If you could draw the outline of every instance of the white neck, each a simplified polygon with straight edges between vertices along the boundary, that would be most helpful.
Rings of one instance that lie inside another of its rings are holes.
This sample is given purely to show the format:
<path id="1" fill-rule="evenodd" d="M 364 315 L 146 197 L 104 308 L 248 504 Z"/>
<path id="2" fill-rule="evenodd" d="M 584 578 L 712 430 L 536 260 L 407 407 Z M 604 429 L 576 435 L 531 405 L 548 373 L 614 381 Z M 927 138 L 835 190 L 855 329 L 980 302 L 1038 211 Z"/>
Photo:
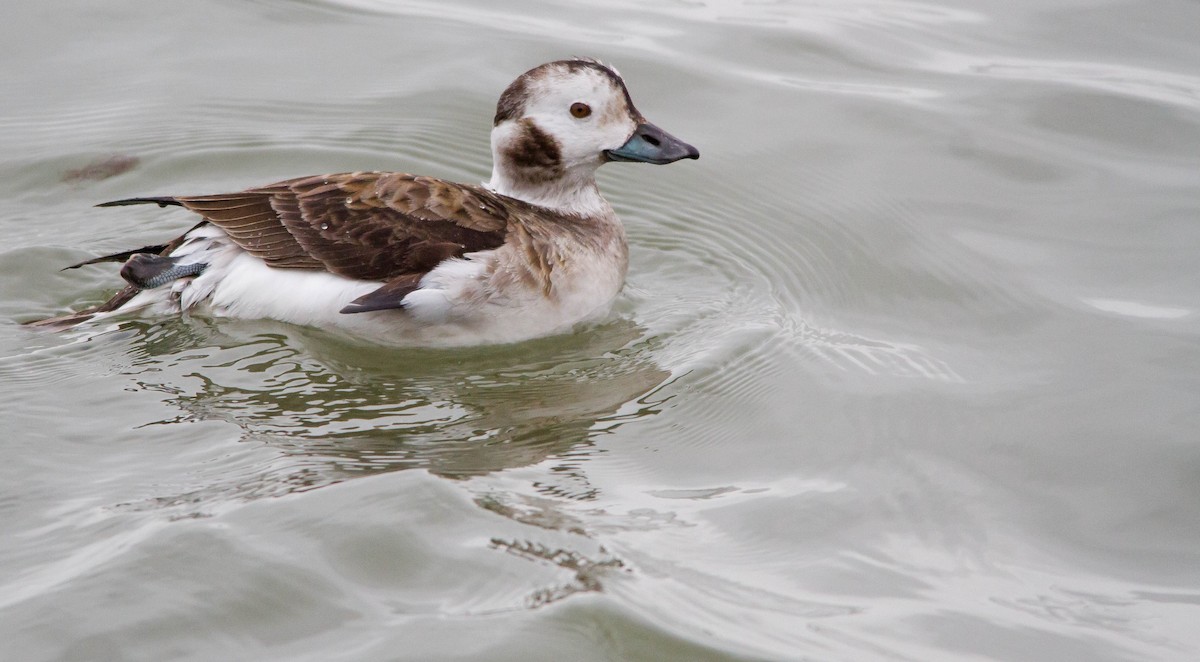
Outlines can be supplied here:
<path id="1" fill-rule="evenodd" d="M 589 216 L 604 216 L 612 213 L 611 205 L 602 196 L 594 178 L 594 168 L 579 168 L 566 171 L 563 177 L 547 182 L 533 182 L 505 173 L 497 160 L 493 168 L 492 177 L 485 185 L 494 192 L 558 211 Z"/>

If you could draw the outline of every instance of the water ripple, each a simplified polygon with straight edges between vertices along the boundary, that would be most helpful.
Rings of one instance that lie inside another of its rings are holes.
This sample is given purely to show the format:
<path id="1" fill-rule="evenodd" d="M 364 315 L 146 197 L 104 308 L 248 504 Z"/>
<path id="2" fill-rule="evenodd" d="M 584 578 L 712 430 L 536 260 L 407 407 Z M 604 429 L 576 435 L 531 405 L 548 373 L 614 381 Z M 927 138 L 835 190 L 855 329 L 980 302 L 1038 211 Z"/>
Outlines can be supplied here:
<path id="1" fill-rule="evenodd" d="M 639 318 L 653 333 L 673 333 L 673 341 L 658 354 L 661 362 L 676 369 L 692 370 L 705 366 L 704 374 L 720 374 L 724 384 L 771 383 L 769 366 L 778 364 L 777 355 L 799 347 L 837 366 L 873 375 L 886 374 L 955 381 L 959 379 L 954 369 L 915 344 L 874 339 L 846 330 L 823 328 L 803 316 L 813 292 L 842 297 L 856 295 L 853 282 L 838 275 L 852 251 L 859 254 L 852 259 L 871 263 L 870 243 L 849 224 L 826 223 L 808 215 L 814 211 L 785 208 L 769 196 L 747 197 L 720 180 L 707 184 L 716 199 L 724 201 L 720 207 L 689 208 L 686 199 L 669 187 L 661 187 L 654 196 L 638 200 L 630 233 L 636 252 L 647 252 L 646 269 L 637 269 L 631 278 L 632 295 L 638 302 Z M 943 261 L 941 279 L 948 282 L 962 275 L 962 265 Z M 903 218 L 904 210 L 896 209 L 892 214 Z M 732 370 L 712 366 L 735 366 Z"/>
<path id="2" fill-rule="evenodd" d="M 1200 109 L 1200 77 L 1192 75 L 1111 62 L 1098 62 L 1023 58 L 1014 56 L 1006 57 L 987 57 L 956 53 L 941 52 L 930 57 L 923 65 L 927 68 L 945 73 L 1037 82 L 1090 89 L 1180 106 L 1194 110 Z"/>

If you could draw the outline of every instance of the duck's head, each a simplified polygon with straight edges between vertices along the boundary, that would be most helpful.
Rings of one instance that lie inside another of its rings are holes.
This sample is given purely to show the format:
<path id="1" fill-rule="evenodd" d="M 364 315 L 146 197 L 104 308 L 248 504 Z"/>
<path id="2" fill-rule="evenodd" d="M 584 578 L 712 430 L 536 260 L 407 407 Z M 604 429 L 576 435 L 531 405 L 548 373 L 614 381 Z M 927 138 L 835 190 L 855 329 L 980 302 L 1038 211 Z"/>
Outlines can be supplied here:
<path id="1" fill-rule="evenodd" d="M 685 158 L 699 159 L 699 151 L 645 120 L 635 107 L 620 75 L 613 69 L 589 58 L 548 62 L 521 75 L 503 92 L 498 103 L 492 134 L 494 165 L 491 186 L 498 192 L 548 206 L 564 208 L 587 207 L 587 199 L 575 199 L 576 195 L 599 198 L 594 182 L 594 170 L 608 161 L 632 161 L 664 165 Z"/>

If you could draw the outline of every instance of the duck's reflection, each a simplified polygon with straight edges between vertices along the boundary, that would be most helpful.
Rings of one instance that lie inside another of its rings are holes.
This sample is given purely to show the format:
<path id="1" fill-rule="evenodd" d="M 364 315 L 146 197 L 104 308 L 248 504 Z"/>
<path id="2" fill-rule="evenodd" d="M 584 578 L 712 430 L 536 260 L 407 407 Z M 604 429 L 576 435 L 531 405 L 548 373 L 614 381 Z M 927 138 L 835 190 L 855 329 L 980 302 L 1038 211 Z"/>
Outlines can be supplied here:
<path id="1" fill-rule="evenodd" d="M 234 490 L 240 497 L 291 492 L 345 480 L 349 477 L 419 467 L 441 476 L 463 477 L 534 464 L 553 456 L 586 456 L 598 435 L 625 420 L 651 415 L 658 410 L 650 396 L 670 375 L 650 359 L 653 341 L 642 339 L 643 330 L 630 322 L 618 321 L 573 335 L 508 346 L 454 350 L 398 350 L 349 344 L 317 331 L 264 322 L 202 323 L 193 321 L 147 327 L 134 359 L 141 387 L 164 392 L 165 401 L 183 411 L 155 424 L 171 426 L 185 421 L 220 420 L 240 427 L 240 439 L 264 444 L 274 451 L 272 467 L 241 472 L 236 487 L 225 480 L 221 491 Z M 576 496 L 586 498 L 586 477 L 579 477 Z M 565 462 L 562 470 L 569 472 L 576 462 Z"/>

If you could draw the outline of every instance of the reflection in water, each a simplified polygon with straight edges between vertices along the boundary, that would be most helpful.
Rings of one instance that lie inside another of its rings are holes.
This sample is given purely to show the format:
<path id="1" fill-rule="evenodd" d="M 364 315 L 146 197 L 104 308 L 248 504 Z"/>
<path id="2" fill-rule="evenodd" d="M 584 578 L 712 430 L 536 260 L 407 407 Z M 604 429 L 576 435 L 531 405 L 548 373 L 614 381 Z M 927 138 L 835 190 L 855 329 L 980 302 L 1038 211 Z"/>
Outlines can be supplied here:
<path id="1" fill-rule="evenodd" d="M 145 326 L 145 338 L 136 345 L 133 370 L 140 388 L 162 392 L 182 414 L 149 425 L 173 426 L 192 421 L 223 421 L 241 428 L 240 440 L 264 444 L 287 458 L 264 471 L 260 464 L 225 474 L 197 493 L 155 500 L 153 507 L 220 501 L 220 495 L 250 498 L 307 490 L 351 477 L 421 467 L 439 476 L 462 477 L 533 464 L 554 456 L 589 448 L 594 435 L 628 420 L 658 413 L 657 405 L 646 398 L 670 375 L 649 359 L 652 341 L 642 340 L 640 328 L 622 320 L 579 334 L 511 346 L 457 350 L 395 350 L 348 344 L 322 332 L 263 322 L 202 323 L 192 320 Z M 589 488 L 583 475 L 566 476 L 568 497 L 587 498 Z"/>
<path id="2" fill-rule="evenodd" d="M 526 598 L 526 607 L 535 608 L 564 599 L 578 593 L 591 592 L 599 592 L 603 590 L 603 581 L 609 573 L 625 569 L 625 564 L 619 559 L 607 554 L 602 546 L 599 551 L 605 556 L 600 560 L 594 560 L 576 551 L 559 548 L 551 548 L 535 542 L 518 540 L 511 541 L 494 538 L 490 541 L 493 547 L 532 561 L 549 563 L 569 572 L 571 577 L 568 581 L 539 589 Z"/>

